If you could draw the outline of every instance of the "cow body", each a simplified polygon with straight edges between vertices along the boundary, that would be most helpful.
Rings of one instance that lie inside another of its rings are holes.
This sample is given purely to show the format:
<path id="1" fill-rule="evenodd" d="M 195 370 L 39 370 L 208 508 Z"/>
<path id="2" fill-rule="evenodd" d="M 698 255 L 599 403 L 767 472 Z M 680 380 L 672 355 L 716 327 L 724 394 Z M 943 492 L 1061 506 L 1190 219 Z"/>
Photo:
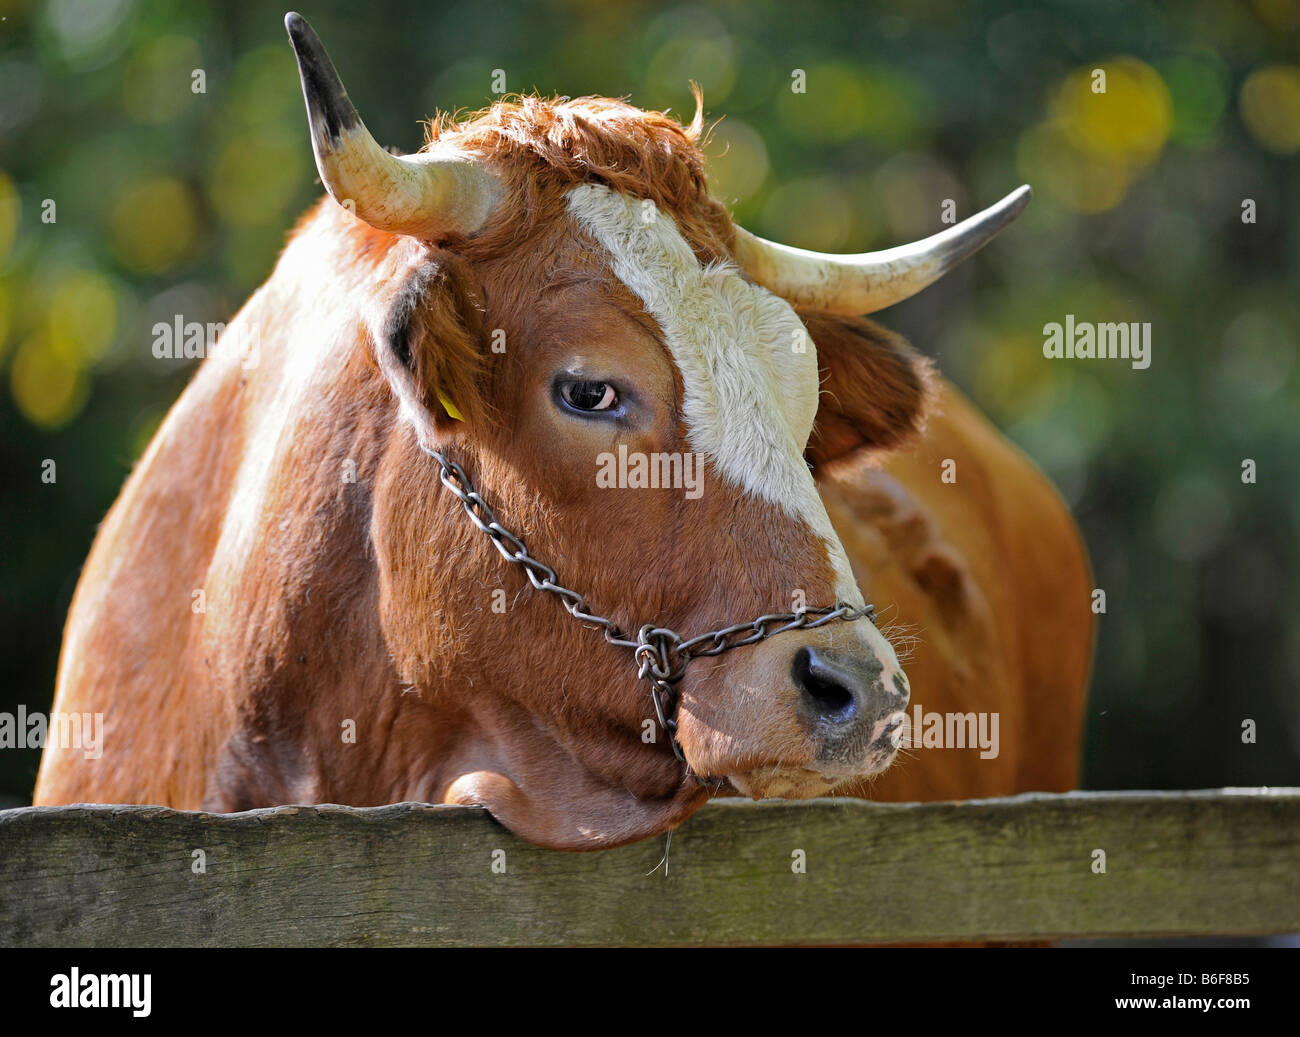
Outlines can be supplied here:
<path id="1" fill-rule="evenodd" d="M 230 810 L 288 802 L 337 802 L 358 805 L 447 798 L 441 729 L 460 720 L 405 683 L 386 645 L 380 604 L 386 594 L 370 500 L 376 482 L 411 477 L 383 453 L 396 418 L 344 402 L 385 395 L 374 364 L 337 327 L 348 311 L 300 313 L 295 308 L 320 305 L 306 285 L 327 275 L 351 241 L 336 224 L 345 217 L 322 207 L 300 231 L 274 278 L 237 319 L 299 330 L 281 341 L 262 335 L 258 367 L 245 370 L 239 353 L 215 351 L 183 393 L 102 526 L 79 585 L 68 621 L 55 710 L 104 714 L 106 753 L 91 761 L 75 750 L 46 752 L 36 793 L 37 804 L 100 801 Z M 1073 787 L 1092 635 L 1087 562 L 1076 528 L 1052 486 L 954 388 L 943 384 L 921 437 L 876 465 L 869 456 L 820 479 L 821 494 L 866 595 L 910 646 L 904 658 L 924 712 L 1000 714 L 1000 755 L 984 760 L 976 750 L 916 748 L 873 783 L 851 791 L 892 801 L 961 798 Z M 458 506 L 437 484 L 433 462 L 419 458 L 431 511 L 447 517 L 451 535 L 466 535 L 470 561 L 452 578 L 476 586 L 505 567 L 455 520 Z M 541 611 L 574 653 L 605 649 L 597 630 L 578 627 L 560 608 L 505 572 L 513 609 Z M 506 613 L 494 652 L 523 652 Z M 473 695 L 475 673 L 449 674 L 452 688 Z M 342 741 L 341 724 L 356 722 L 356 743 Z M 942 464 L 955 460 L 956 482 L 941 481 Z M 611 548 L 625 541 L 621 530 L 602 532 Z M 438 603 L 430 600 L 424 622 L 440 622 Z"/>
<path id="2" fill-rule="evenodd" d="M 882 625 L 898 621 L 902 653 L 914 691 L 909 711 L 942 716 L 999 713 L 998 755 L 991 758 L 972 747 L 924 748 L 913 724 L 913 750 L 872 783 L 854 791 L 869 798 L 904 802 L 974 798 L 1038 791 L 1062 792 L 1076 787 L 1087 684 L 1092 654 L 1091 576 L 1084 547 L 1073 520 L 1052 485 L 954 387 L 944 385 L 924 436 L 916 445 L 893 454 L 879 471 L 861 467 L 822 482 L 822 493 L 868 596 L 882 608 Z M 937 475 L 946 459 L 956 461 L 956 483 L 943 483 Z"/>
<path id="3" fill-rule="evenodd" d="M 858 315 L 914 293 L 971 253 L 1025 206 L 1028 188 L 930 240 L 876 255 L 823 257 L 748 236 L 707 193 L 698 116 L 691 126 L 608 99 L 502 101 L 465 125 L 436 121 L 421 155 L 395 158 L 370 139 L 309 26 L 290 14 L 318 166 L 331 195 L 301 222 L 268 282 L 249 300 L 164 422 L 101 528 L 71 606 L 54 709 L 104 715 L 102 754 L 46 747 L 35 802 L 135 802 L 229 811 L 293 801 L 374 805 L 405 800 L 482 804 L 520 836 L 560 849 L 607 847 L 671 829 L 713 794 L 799 797 L 858 794 L 900 799 L 980 796 L 1073 784 L 1092 633 L 1086 558 L 1066 508 L 1040 474 L 906 343 Z M 668 720 L 657 716 L 630 651 L 574 617 L 490 544 L 439 479 L 446 456 L 465 468 L 502 523 L 624 635 L 658 626 L 689 636 L 770 615 L 839 605 L 846 618 L 691 660 L 655 693 L 671 696 Z M 704 492 L 600 484 L 598 458 L 627 451 L 698 456 Z M 894 766 L 914 682 L 921 712 L 998 724 L 996 753 L 919 742 Z M 880 628 L 860 615 L 865 593 L 878 608 Z"/>

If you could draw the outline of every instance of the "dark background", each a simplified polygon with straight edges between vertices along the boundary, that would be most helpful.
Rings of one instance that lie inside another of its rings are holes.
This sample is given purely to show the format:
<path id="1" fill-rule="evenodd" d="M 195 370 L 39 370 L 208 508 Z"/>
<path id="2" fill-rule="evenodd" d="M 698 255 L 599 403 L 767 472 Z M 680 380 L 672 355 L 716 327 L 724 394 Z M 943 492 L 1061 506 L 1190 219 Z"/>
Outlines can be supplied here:
<path id="1" fill-rule="evenodd" d="M 504 70 L 507 90 L 614 95 L 690 118 L 689 79 L 699 80 L 716 127 L 710 148 L 713 190 L 752 231 L 796 245 L 835 252 L 884 247 L 937 231 L 943 198 L 965 216 L 1029 181 L 1037 198 L 1012 230 L 942 283 L 882 316 L 937 361 L 1054 479 L 1080 519 L 1109 608 L 1101 623 L 1082 782 L 1088 789 L 1300 785 L 1300 594 L 1300 432 L 1296 346 L 1300 317 L 1300 2 L 1017 3 L 922 0 L 895 9 L 800 2 L 713 2 L 680 6 L 553 1 L 360 4 L 303 0 L 360 110 L 379 141 L 414 151 L 433 109 L 477 108 L 492 100 L 493 70 Z M 97 524 L 192 367 L 152 357 L 150 327 L 158 319 L 226 320 L 268 273 L 294 219 L 318 195 L 299 87 L 278 4 L 119 0 L 0 1 L 0 670 L 0 711 L 49 708 L 65 611 Z M 1151 321 L 1154 361 L 1142 372 L 1121 361 L 1044 360 L 1042 326 L 1069 313 L 1084 321 Z M 0 805 L 29 802 L 39 754 L 0 751 Z M 1258 484 L 1242 485 L 1242 459 L 1257 461 Z M 1258 744 L 1241 744 L 1244 718 L 1258 722 Z M 1092 69 L 1107 70 L 1106 94 L 1090 91 Z M 43 460 L 57 462 L 57 483 L 40 482 Z M 40 221 L 45 198 L 57 202 L 57 223 Z M 806 72 L 807 93 L 791 92 L 793 69 Z M 191 92 L 193 69 L 204 70 L 207 93 Z M 1240 219 L 1245 198 L 1256 201 L 1257 223 Z"/>

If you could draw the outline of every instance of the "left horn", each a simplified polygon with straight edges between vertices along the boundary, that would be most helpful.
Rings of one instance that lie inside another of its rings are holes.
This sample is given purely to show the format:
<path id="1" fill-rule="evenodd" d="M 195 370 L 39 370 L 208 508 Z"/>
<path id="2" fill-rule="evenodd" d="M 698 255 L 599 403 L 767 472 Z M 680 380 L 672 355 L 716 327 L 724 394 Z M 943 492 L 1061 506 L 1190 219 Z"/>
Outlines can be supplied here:
<path id="1" fill-rule="evenodd" d="M 878 311 L 906 299 L 924 289 L 983 246 L 1025 209 L 1033 193 L 1025 184 L 994 205 L 948 229 L 923 240 L 881 251 L 852 255 L 821 254 L 768 241 L 736 227 L 736 263 L 757 282 L 793 304 L 848 315 L 860 315 Z"/>
<path id="2" fill-rule="evenodd" d="M 284 20 L 297 61 L 310 124 L 313 148 L 320 177 L 334 199 L 366 223 L 378 229 L 437 240 L 451 234 L 470 234 L 484 223 L 496 199 L 496 185 L 491 175 L 463 154 L 427 152 L 405 157 L 393 156 L 379 146 L 361 121 L 316 33 L 302 16 L 291 11 Z"/>

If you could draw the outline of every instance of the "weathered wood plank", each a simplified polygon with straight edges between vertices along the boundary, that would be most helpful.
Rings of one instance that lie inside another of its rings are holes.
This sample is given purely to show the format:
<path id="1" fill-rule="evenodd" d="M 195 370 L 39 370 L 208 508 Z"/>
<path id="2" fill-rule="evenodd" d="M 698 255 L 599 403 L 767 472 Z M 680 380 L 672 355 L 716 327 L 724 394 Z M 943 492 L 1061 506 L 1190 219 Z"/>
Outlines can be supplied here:
<path id="1" fill-rule="evenodd" d="M 91 806 L 0 811 L 0 943 L 8 945 L 269 945 L 802 944 L 1155 935 L 1238 934 L 1300 931 L 1300 789 L 1165 793 L 1085 793 L 935 804 L 876 804 L 853 800 L 754 803 L 729 799 L 711 803 L 674 834 L 667 877 L 660 867 L 663 839 L 592 855 L 547 852 L 516 839 L 479 809 L 414 804 L 365 809 L 319 806 L 216 815 L 147 807 Z M 1093 851 L 1106 851 L 1106 874 L 1093 873 Z M 791 871 L 794 851 L 806 853 L 806 875 Z M 192 871 L 195 849 L 206 855 L 206 874 Z M 504 850 L 505 874 L 493 873 L 493 854 Z"/>

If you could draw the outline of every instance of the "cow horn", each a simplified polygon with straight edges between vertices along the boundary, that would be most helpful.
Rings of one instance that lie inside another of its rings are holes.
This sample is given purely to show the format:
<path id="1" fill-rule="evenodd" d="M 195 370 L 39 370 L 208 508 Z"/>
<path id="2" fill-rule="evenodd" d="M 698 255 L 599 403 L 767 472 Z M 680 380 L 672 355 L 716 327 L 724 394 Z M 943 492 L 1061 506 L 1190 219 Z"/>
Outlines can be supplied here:
<path id="1" fill-rule="evenodd" d="M 874 312 L 906 299 L 924 289 L 983 246 L 1025 209 L 1032 195 L 1031 187 L 1023 185 L 989 208 L 948 229 L 920 241 L 881 251 L 852 255 L 821 254 L 768 241 L 737 227 L 736 262 L 756 281 L 793 304 L 854 316 Z"/>
<path id="2" fill-rule="evenodd" d="M 379 229 L 436 240 L 451 234 L 471 234 L 484 223 L 497 197 L 493 177 L 467 156 L 458 152 L 427 152 L 401 157 L 391 155 L 377 144 L 360 119 L 316 33 L 302 16 L 290 11 L 284 21 L 297 60 L 310 126 L 314 153 L 320 177 L 333 198 L 367 224 Z"/>

